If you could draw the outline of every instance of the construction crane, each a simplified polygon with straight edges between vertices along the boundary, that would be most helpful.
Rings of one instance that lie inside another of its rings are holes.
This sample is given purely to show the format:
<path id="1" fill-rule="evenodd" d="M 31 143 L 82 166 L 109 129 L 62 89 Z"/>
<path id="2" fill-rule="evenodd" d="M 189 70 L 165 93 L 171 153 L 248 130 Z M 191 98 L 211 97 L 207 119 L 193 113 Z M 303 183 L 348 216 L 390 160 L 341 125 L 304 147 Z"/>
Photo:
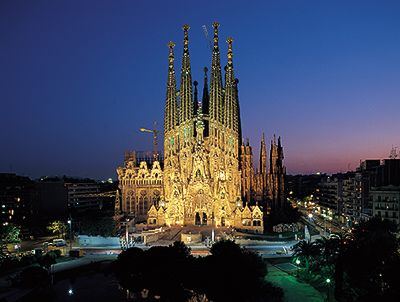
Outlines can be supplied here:
<path id="1" fill-rule="evenodd" d="M 392 146 L 392 148 L 390 152 L 389 157 L 391 159 L 396 159 L 399 155 L 398 151 L 397 153 L 397 148 L 399 147 Z"/>
<path id="2" fill-rule="evenodd" d="M 208 34 L 207 26 L 205 25 L 202 26 L 203 32 L 208 43 L 208 45 L 211 52 L 212 50 L 212 44 Z"/>
<path id="3" fill-rule="evenodd" d="M 107 192 L 91 193 L 84 194 L 80 194 L 76 197 L 82 198 L 80 197 L 92 197 L 90 198 L 97 197 L 115 197 L 116 195 L 116 191 L 109 191 Z"/>
<path id="4" fill-rule="evenodd" d="M 156 122 L 154 122 L 154 129 L 140 128 L 139 130 L 144 133 L 152 133 L 153 135 L 153 156 L 155 161 L 157 161 L 159 156 L 158 155 L 158 134 L 159 132 L 156 128 Z"/>

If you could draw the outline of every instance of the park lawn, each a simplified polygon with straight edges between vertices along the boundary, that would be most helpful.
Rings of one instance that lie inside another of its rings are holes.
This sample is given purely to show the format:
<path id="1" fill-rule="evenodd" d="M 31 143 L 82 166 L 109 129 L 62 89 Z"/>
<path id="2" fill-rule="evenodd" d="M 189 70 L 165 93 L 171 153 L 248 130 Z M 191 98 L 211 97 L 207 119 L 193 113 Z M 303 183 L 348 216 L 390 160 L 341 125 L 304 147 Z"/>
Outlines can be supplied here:
<path id="1" fill-rule="evenodd" d="M 271 265 L 268 265 L 268 273 L 266 277 L 266 280 L 274 285 L 282 288 L 284 292 L 284 301 L 289 302 L 307 301 L 308 302 L 321 302 L 325 300 L 326 296 L 307 283 L 303 283 L 299 282 L 296 278 L 281 270 Z"/>

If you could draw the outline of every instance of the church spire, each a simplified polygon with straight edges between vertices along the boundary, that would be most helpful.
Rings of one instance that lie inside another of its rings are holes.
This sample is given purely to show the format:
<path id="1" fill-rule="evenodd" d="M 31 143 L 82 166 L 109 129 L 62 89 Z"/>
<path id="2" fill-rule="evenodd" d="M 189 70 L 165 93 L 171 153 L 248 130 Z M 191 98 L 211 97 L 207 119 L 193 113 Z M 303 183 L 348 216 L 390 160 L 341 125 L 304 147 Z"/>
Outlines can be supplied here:
<path id="1" fill-rule="evenodd" d="M 208 68 L 206 67 L 204 67 L 204 83 L 202 101 L 202 113 L 206 115 L 210 114 L 209 113 L 209 100 L 208 81 L 208 75 L 207 77 Z"/>
<path id="2" fill-rule="evenodd" d="M 239 146 L 241 145 L 242 141 L 242 130 L 241 126 L 240 109 L 238 91 L 238 85 L 239 81 L 236 77 L 235 82 L 235 99 L 236 103 L 234 109 L 234 130 L 236 130 L 238 134 L 239 140 Z"/>
<path id="3" fill-rule="evenodd" d="M 222 122 L 223 121 L 222 94 L 223 96 L 222 87 L 222 79 L 220 61 L 220 54 L 218 42 L 219 38 L 218 37 L 218 31 L 219 25 L 218 21 L 213 23 L 214 32 L 214 36 L 213 40 L 214 42 L 212 54 L 212 67 L 211 71 L 210 92 L 210 120 Z"/>
<path id="4" fill-rule="evenodd" d="M 259 167 L 262 180 L 263 189 L 266 189 L 267 185 L 267 151 L 265 142 L 265 138 L 264 131 L 262 134 L 260 150 L 260 159 L 259 163 L 260 167 Z"/>
<path id="5" fill-rule="evenodd" d="M 196 81 L 193 82 L 194 88 L 194 92 L 193 109 L 193 115 L 196 116 L 198 112 L 199 107 L 198 94 L 198 88 L 197 90 L 198 82 Z"/>
<path id="6" fill-rule="evenodd" d="M 183 39 L 184 44 L 182 62 L 181 75 L 180 98 L 180 122 L 183 122 L 192 118 L 193 116 L 193 112 L 192 89 L 192 82 L 190 61 L 189 50 L 189 43 L 188 32 L 190 28 L 186 23 L 183 27 L 184 35 L 184 41 Z"/>
<path id="7" fill-rule="evenodd" d="M 169 60 L 168 71 L 167 87 L 166 98 L 165 108 L 164 125 L 164 131 L 166 132 L 172 129 L 176 126 L 177 122 L 177 111 L 176 88 L 176 83 L 174 65 L 174 53 L 173 49 L 175 45 L 171 40 L 168 44 L 169 49 L 169 53 L 168 62 Z"/>
<path id="8" fill-rule="evenodd" d="M 225 74 L 225 84 L 224 105 L 225 109 L 224 122 L 227 127 L 234 130 L 235 120 L 235 113 L 234 115 L 236 104 L 236 94 L 235 81 L 233 65 L 233 55 L 232 46 L 233 40 L 230 36 L 227 40 L 228 46 L 228 56 L 227 54 L 228 60 L 227 65 L 225 69 L 226 73 Z"/>
<path id="9" fill-rule="evenodd" d="M 265 137 L 264 132 L 262 134 L 260 150 L 260 173 L 262 174 L 266 174 L 267 172 L 267 154 L 265 141 Z"/>

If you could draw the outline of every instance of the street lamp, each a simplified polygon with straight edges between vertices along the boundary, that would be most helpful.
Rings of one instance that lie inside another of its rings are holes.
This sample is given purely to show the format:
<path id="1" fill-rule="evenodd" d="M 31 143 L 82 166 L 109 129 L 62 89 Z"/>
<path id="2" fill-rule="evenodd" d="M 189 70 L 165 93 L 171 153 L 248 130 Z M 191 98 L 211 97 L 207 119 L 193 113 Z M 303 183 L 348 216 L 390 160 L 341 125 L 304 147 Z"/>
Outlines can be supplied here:
<path id="1" fill-rule="evenodd" d="M 299 270 L 300 260 L 298 259 L 297 258 L 295 262 L 297 266 L 296 268 L 296 272 L 298 278 L 299 276 Z"/>
<path id="2" fill-rule="evenodd" d="M 128 217 L 126 220 L 126 228 L 125 232 L 126 230 L 125 234 L 126 244 L 126 249 L 130 248 L 129 247 L 128 245 L 129 237 L 129 221 L 130 221 Z"/>
<path id="3" fill-rule="evenodd" d="M 72 218 L 69 218 L 67 222 L 69 226 L 70 234 L 70 252 L 72 249 L 72 242 L 73 238 L 72 231 Z"/>
<path id="4" fill-rule="evenodd" d="M 73 289 L 70 288 L 68 291 L 68 295 L 72 296 L 73 294 Z"/>
<path id="5" fill-rule="evenodd" d="M 326 278 L 325 283 L 326 281 L 327 287 L 327 301 L 330 301 L 331 300 L 330 296 L 331 296 L 330 290 L 331 292 L 331 285 L 330 287 L 331 280 L 330 278 Z"/>

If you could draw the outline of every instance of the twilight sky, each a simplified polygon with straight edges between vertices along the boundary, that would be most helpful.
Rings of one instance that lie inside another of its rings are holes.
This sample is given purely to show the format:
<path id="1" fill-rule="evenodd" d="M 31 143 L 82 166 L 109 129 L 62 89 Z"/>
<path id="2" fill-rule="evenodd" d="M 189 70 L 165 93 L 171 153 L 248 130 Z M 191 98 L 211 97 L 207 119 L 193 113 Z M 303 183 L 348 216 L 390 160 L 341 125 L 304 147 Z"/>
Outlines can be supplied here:
<path id="1" fill-rule="evenodd" d="M 234 62 L 236 75 L 240 80 L 239 87 L 243 133 L 255 148 L 256 158 L 261 132 L 265 132 L 268 139 L 275 133 L 282 136 L 288 173 L 336 172 L 355 168 L 360 159 L 387 157 L 392 145 L 400 146 L 400 1 L 310 1 L 205 1 L 101 1 L 35 1 L 3 0 L 0 6 L 0 172 L 13 172 L 34 177 L 45 175 L 67 175 L 98 178 L 116 178 L 115 169 L 122 161 L 124 151 L 129 149 L 146 150 L 152 147 L 151 136 L 138 132 L 139 127 L 150 127 L 155 119 L 162 126 L 167 70 L 168 40 L 176 41 L 176 70 L 179 77 L 183 37 L 181 26 L 185 23 L 190 24 L 190 49 L 193 79 L 202 83 L 202 68 L 211 64 L 211 55 L 201 25 L 206 24 L 211 34 L 211 21 L 220 21 L 220 45 L 223 65 L 226 61 L 226 37 L 234 37 Z"/>

